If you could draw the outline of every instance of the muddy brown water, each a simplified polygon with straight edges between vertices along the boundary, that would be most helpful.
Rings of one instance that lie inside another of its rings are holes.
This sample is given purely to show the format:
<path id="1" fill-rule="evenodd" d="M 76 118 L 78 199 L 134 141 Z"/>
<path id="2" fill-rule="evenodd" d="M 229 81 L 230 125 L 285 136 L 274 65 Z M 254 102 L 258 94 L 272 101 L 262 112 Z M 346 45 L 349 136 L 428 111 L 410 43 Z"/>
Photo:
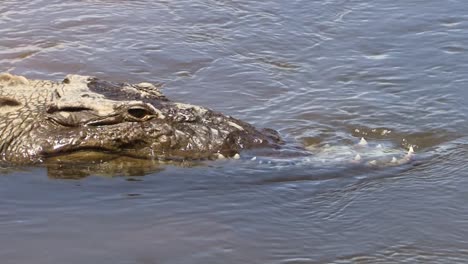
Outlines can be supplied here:
<path id="1" fill-rule="evenodd" d="M 32 168 L 3 168 L 0 177 L 0 262 L 4 264 L 23 263 L 389 263 L 468 263 L 468 166 L 468 128 L 466 115 L 468 108 L 468 7 L 464 1 L 365 1 L 361 0 L 299 1 L 192 0 L 188 1 L 46 0 L 3 0 L 0 5 L 0 70 L 35 78 L 59 80 L 69 73 L 88 74 L 116 81 L 165 83 L 164 91 L 171 99 L 203 105 L 248 121 L 258 126 L 276 128 L 289 143 L 346 146 L 354 144 L 364 135 L 369 141 L 404 150 L 412 145 L 416 151 L 415 161 L 401 166 L 374 168 L 337 163 L 304 162 L 239 159 L 184 166 L 165 165 L 157 168 L 133 163 L 120 170 L 121 174 L 145 176 L 96 176 L 104 170 L 108 175 L 118 174 L 114 167 L 94 170 L 92 164 L 87 173 L 73 171 L 73 165 Z M 75 179 L 62 179 L 64 175 L 76 175 Z"/>

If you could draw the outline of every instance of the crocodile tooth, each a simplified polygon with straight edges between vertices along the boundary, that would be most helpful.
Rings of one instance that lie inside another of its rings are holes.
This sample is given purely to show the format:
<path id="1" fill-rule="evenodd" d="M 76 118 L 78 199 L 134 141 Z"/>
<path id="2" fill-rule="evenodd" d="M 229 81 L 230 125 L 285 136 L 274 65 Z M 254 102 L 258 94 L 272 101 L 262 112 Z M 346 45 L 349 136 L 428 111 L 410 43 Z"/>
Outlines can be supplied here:
<path id="1" fill-rule="evenodd" d="M 368 142 L 363 138 L 365 137 L 362 137 L 359 143 L 358 144 L 358 145 L 363 146 L 367 146 L 368 144 Z"/>
<path id="2" fill-rule="evenodd" d="M 254 161 L 258 158 L 255 156 L 250 159 L 253 161 Z"/>
<path id="3" fill-rule="evenodd" d="M 399 161 L 394 157 L 392 157 L 391 163 L 396 163 Z"/>
<path id="4" fill-rule="evenodd" d="M 368 164 L 373 166 L 377 165 L 377 161 L 375 160 L 371 160 L 373 161 L 368 162 Z"/>
<path id="5" fill-rule="evenodd" d="M 362 158 L 360 154 L 357 154 L 354 159 L 354 161 L 360 161 Z"/>
<path id="6" fill-rule="evenodd" d="M 408 155 L 410 155 L 414 154 L 415 151 L 414 150 L 413 146 L 410 146 L 408 153 Z"/>
<path id="7" fill-rule="evenodd" d="M 380 144 L 379 144 L 375 147 L 378 149 L 382 149 L 384 147 Z"/>
<path id="8" fill-rule="evenodd" d="M 240 155 L 238 153 L 234 155 L 233 158 L 234 159 L 240 159 Z"/>
<path id="9" fill-rule="evenodd" d="M 219 153 L 217 155 L 218 160 L 219 159 L 225 159 L 225 156 L 223 154 Z"/>

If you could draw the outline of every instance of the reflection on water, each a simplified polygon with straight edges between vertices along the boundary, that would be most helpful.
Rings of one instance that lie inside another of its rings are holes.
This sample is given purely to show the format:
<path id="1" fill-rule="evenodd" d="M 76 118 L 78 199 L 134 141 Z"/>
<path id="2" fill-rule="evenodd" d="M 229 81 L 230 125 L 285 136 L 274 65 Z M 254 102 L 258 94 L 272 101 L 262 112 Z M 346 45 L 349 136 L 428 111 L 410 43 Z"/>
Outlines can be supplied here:
<path id="1" fill-rule="evenodd" d="M 437 1 L 396 1 L 381 3 L 373 1 L 218 1 L 214 0 L 146 1 L 85 0 L 81 1 L 5 0 L 0 7 L 0 70 L 35 78 L 60 80 L 68 73 L 91 75 L 116 81 L 165 83 L 164 91 L 170 98 L 207 106 L 260 126 L 278 129 L 288 143 L 287 149 L 259 157 L 252 153 L 243 153 L 240 160 L 211 161 L 200 164 L 159 164 L 116 157 L 99 157 L 100 162 L 76 162 L 73 156 L 52 160 L 43 168 L 11 168 L 0 165 L 0 256 L 3 263 L 268 263 L 393 263 L 397 262 L 464 263 L 467 258 L 466 161 L 468 157 L 466 87 L 468 27 L 465 2 L 458 0 L 441 3 Z M 381 145 L 403 154 L 413 145 L 416 152 L 415 159 L 400 166 L 367 166 L 344 162 L 340 157 L 359 141 L 364 136 L 372 146 Z M 317 155 L 309 157 L 290 155 L 289 150 L 304 146 L 315 149 Z M 325 145 L 336 151 L 322 161 Z"/>

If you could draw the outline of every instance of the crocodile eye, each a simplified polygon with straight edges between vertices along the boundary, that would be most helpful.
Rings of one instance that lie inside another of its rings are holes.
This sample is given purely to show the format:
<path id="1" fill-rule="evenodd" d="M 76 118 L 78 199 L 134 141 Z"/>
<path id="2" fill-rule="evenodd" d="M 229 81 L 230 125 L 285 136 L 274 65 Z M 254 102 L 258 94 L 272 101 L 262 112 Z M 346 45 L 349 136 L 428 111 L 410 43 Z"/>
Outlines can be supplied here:
<path id="1" fill-rule="evenodd" d="M 133 118 L 140 120 L 142 120 L 155 115 L 154 114 L 152 111 L 151 111 L 145 108 L 139 107 L 132 107 L 134 108 L 129 108 L 127 111 L 129 115 Z"/>

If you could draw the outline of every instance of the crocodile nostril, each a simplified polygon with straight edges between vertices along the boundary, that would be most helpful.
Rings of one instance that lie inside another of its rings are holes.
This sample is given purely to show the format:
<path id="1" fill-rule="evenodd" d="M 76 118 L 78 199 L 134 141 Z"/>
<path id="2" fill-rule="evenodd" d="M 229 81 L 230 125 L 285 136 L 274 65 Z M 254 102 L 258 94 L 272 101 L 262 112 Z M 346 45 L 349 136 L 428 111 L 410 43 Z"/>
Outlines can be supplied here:
<path id="1" fill-rule="evenodd" d="M 155 114 L 147 109 L 143 108 L 139 108 L 134 107 L 136 108 L 131 108 L 127 110 L 128 114 L 132 117 L 140 120 L 145 119 L 146 117 L 155 116 L 153 115 Z"/>

